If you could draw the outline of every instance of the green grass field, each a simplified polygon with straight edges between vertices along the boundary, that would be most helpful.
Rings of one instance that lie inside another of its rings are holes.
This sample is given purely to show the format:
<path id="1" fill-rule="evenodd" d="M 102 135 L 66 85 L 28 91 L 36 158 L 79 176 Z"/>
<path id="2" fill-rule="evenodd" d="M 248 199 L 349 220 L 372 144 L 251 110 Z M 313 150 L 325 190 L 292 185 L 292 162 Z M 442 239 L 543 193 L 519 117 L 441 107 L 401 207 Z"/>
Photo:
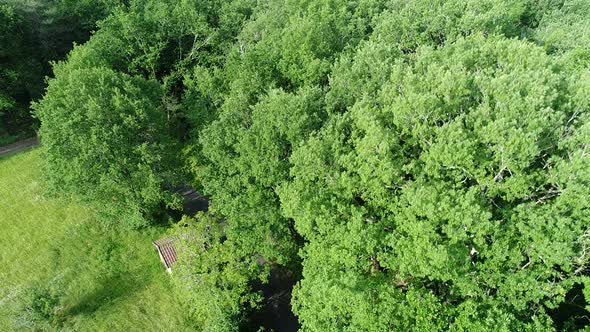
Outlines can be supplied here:
<path id="1" fill-rule="evenodd" d="M 162 228 L 152 228 L 142 231 L 107 231 L 94 221 L 92 210 L 73 201 L 46 197 L 40 169 L 40 150 L 36 149 L 0 159 L 0 287 L 0 331 L 29 330 L 92 331 L 155 331 L 166 330 L 179 331 L 188 330 L 182 308 L 174 298 L 168 276 L 162 267 L 151 243 L 166 231 Z M 27 303 L 32 289 L 42 289 L 51 294 L 55 301 L 48 311 L 53 314 L 46 320 L 30 314 L 31 308 Z"/>

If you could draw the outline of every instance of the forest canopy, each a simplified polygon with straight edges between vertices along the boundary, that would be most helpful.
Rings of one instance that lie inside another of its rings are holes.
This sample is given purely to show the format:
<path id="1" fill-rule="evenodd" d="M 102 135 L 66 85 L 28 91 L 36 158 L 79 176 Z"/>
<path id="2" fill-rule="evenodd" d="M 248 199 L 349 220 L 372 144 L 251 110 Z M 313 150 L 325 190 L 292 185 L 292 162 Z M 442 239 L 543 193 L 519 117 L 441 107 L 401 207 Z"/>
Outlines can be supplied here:
<path id="1" fill-rule="evenodd" d="M 55 63 L 43 95 L 32 107 L 43 145 L 45 175 L 53 193 L 77 196 L 96 206 L 108 227 L 145 228 L 168 222 L 170 234 L 184 238 L 172 282 L 196 329 L 204 331 L 234 331 L 259 328 L 252 319 L 265 301 L 261 287 L 277 270 L 297 279 L 290 301 L 302 331 L 513 331 L 582 330 L 590 326 L 590 99 L 590 2 L 583 0 L 418 0 L 316 0 L 194 0 L 64 1 L 56 1 L 54 13 L 72 13 L 70 25 L 93 31 L 62 60 Z M 0 4 L 0 116 L 12 111 L 22 115 L 40 83 L 22 76 L 22 64 L 11 61 L 29 53 L 31 33 L 21 29 L 14 7 Z M 210 211 L 169 223 L 179 206 L 175 188 L 189 184 L 210 199 Z"/>

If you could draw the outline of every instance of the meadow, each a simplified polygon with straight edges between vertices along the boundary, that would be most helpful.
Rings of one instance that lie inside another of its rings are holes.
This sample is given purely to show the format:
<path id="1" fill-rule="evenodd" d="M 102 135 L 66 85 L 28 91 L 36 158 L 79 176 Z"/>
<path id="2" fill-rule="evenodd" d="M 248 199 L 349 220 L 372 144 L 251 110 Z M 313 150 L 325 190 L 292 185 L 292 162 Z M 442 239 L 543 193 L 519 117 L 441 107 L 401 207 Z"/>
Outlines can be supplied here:
<path id="1" fill-rule="evenodd" d="M 174 298 L 169 278 L 161 265 L 151 242 L 166 232 L 164 227 L 154 227 L 144 231 L 127 231 L 123 229 L 106 229 L 95 221 L 93 209 L 76 201 L 74 197 L 70 199 L 47 196 L 40 168 L 41 156 L 39 148 L 0 159 L 0 266 L 0 331 L 36 330 L 85 331 L 151 331 L 169 329 L 176 331 L 188 330 L 188 322 L 179 303 Z"/>

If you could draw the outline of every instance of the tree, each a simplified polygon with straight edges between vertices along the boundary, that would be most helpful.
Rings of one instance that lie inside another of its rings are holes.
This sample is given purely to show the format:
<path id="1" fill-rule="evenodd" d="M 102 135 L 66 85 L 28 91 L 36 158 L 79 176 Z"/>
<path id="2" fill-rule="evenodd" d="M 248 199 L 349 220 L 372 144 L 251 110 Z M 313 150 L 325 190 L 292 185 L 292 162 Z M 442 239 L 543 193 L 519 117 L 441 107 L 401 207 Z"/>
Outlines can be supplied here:
<path id="1" fill-rule="evenodd" d="M 3 128 L 0 128 L 0 144 L 24 137 L 32 136 L 38 124 L 31 116 L 29 107 L 31 102 L 41 97 L 44 85 L 44 76 L 51 74 L 50 61 L 62 60 L 72 48 L 75 42 L 82 43 L 88 40 L 92 31 L 96 26 L 96 22 L 105 18 L 120 2 L 116 0 L 84 1 L 56 0 L 46 1 L 28 1 L 4 0 L 0 6 L 0 110 Z"/>
<path id="2" fill-rule="evenodd" d="M 326 115 L 323 109 L 323 93 L 321 85 L 326 84 L 333 59 L 348 46 L 353 46 L 366 36 L 372 10 L 383 6 L 370 1 L 357 1 L 346 4 L 332 1 L 308 2 L 302 0 L 260 4 L 237 38 L 239 46 L 228 50 L 227 61 L 222 69 L 213 71 L 197 66 L 191 80 L 186 101 L 208 101 L 191 109 L 201 116 L 203 106 L 215 109 L 210 122 L 201 127 L 192 146 L 194 153 L 189 160 L 195 180 L 212 199 L 212 203 L 228 222 L 228 237 L 238 242 L 246 255 L 255 253 L 282 264 L 291 264 L 296 261 L 298 235 L 293 229 L 291 221 L 281 216 L 280 203 L 274 189 L 288 179 L 290 164 L 288 160 L 292 152 L 311 133 L 320 127 Z"/>
<path id="3" fill-rule="evenodd" d="M 7 140 L 12 136 L 31 135 L 31 119 L 28 113 L 28 104 L 31 99 L 40 95 L 42 78 L 40 61 L 34 55 L 35 50 L 33 46 L 36 42 L 30 22 L 24 20 L 13 6 L 6 4 L 0 4 L 0 141 Z"/>
<path id="4" fill-rule="evenodd" d="M 555 178 L 556 174 L 573 174 L 559 171 L 556 162 L 574 151 L 560 146 L 578 126 L 567 121 L 575 111 L 571 108 L 572 92 L 558 64 L 541 49 L 527 42 L 475 35 L 435 49 L 430 47 L 418 48 L 415 58 L 407 62 L 399 62 L 391 68 L 391 76 L 380 86 L 375 99 L 361 98 L 346 113 L 334 115 L 320 133 L 311 137 L 292 157 L 294 181 L 283 185 L 279 191 L 286 217 L 295 218 L 295 227 L 308 241 L 303 254 L 304 276 L 295 293 L 294 304 L 305 330 L 500 330 L 549 329 L 553 323 L 547 312 L 564 301 L 566 294 L 580 279 L 580 262 L 573 257 L 585 257 L 578 243 L 585 235 L 585 203 L 574 203 L 562 208 L 567 192 L 579 186 Z"/>
<path id="5" fill-rule="evenodd" d="M 581 69 L 587 66 L 590 61 L 590 55 L 588 31 L 588 27 L 590 11 L 590 5 L 585 1 L 572 0 L 568 1 L 564 1 L 561 6 L 556 5 L 550 6 L 539 18 L 539 25 L 532 33 L 532 37 L 550 53 L 564 58 L 563 62 L 565 66 L 569 67 L 574 71 Z"/>
<path id="6" fill-rule="evenodd" d="M 280 203 L 274 189 L 288 179 L 290 164 L 288 160 L 293 149 L 298 146 L 309 133 L 318 128 L 323 119 L 321 91 L 317 88 L 301 89 L 297 94 L 289 94 L 279 90 L 273 90 L 257 104 L 253 108 L 251 113 L 226 112 L 204 130 L 201 137 L 202 152 L 205 159 L 200 164 L 197 175 L 218 212 L 226 218 L 228 225 L 226 230 L 228 237 L 239 244 L 244 256 L 261 255 L 267 259 L 283 264 L 292 264 L 297 252 L 296 235 L 289 221 L 281 216 Z"/>
<path id="7" fill-rule="evenodd" d="M 41 135 L 45 151 L 46 175 L 53 190 L 76 194 L 88 200 L 102 205 L 100 211 L 107 214 L 111 222 L 121 222 L 134 227 L 144 225 L 147 218 L 158 212 L 165 203 L 172 203 L 171 195 L 164 190 L 164 186 L 172 184 L 174 176 L 173 157 L 166 131 L 165 116 L 160 107 L 162 95 L 161 86 L 157 83 L 115 72 L 107 68 L 71 69 L 65 62 L 54 66 L 56 78 L 50 80 L 44 99 L 34 105 L 35 113 L 41 121 Z"/>
<path id="8" fill-rule="evenodd" d="M 50 0 L 43 4 L 38 4 L 33 14 L 38 16 L 36 24 L 39 24 L 38 31 L 42 55 L 44 62 L 62 60 L 72 48 L 74 44 L 82 44 L 89 40 L 95 30 L 97 29 L 98 23 L 106 18 L 118 8 L 124 6 L 125 1 L 119 0 L 82 0 L 78 1 L 70 0 Z"/>
<path id="9" fill-rule="evenodd" d="M 174 232 L 177 243 L 179 262 L 174 266 L 173 281 L 177 294 L 188 309 L 190 317 L 195 321 L 197 330 L 210 332 L 217 331 L 238 331 L 241 323 L 246 319 L 247 312 L 256 307 L 261 297 L 252 290 L 252 282 L 264 269 L 253 260 L 244 260 L 240 252 L 239 245 L 228 239 L 225 233 L 225 222 L 211 214 L 198 216 L 194 219 L 185 218 L 179 222 Z"/>

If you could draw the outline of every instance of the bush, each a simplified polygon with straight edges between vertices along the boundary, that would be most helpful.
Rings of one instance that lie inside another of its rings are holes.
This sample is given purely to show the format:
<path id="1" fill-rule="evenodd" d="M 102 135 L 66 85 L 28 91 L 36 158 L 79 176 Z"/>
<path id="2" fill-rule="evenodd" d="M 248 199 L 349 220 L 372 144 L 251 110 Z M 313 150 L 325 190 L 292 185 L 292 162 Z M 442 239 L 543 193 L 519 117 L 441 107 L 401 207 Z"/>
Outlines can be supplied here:
<path id="1" fill-rule="evenodd" d="M 56 328 L 61 324 L 62 312 L 61 302 L 63 294 L 61 281 L 59 277 L 52 280 L 46 285 L 39 285 L 28 288 L 20 294 L 18 303 L 19 307 L 17 312 L 14 317 L 14 324 L 15 328 L 24 328 L 36 330 L 48 330 Z"/>

